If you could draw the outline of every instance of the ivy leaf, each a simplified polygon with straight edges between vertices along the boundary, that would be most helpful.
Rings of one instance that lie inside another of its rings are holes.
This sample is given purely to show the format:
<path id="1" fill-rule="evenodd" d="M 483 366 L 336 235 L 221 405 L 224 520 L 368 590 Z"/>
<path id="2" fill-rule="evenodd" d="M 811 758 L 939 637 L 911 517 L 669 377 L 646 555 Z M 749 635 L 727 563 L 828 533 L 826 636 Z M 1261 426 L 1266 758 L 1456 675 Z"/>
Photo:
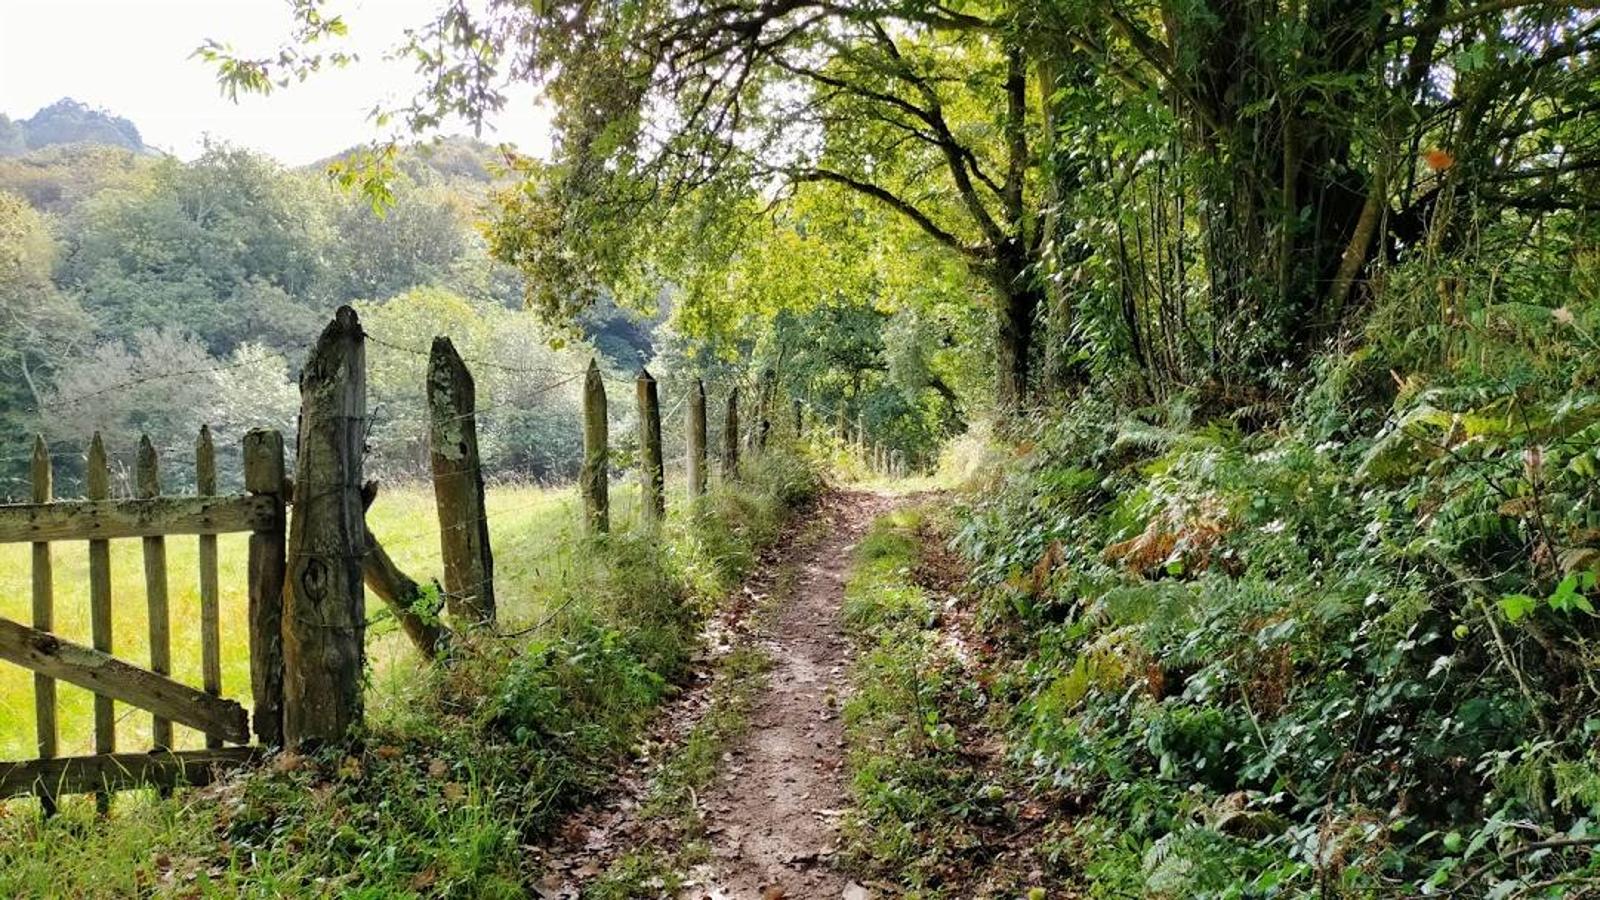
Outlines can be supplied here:
<path id="1" fill-rule="evenodd" d="M 1535 609 L 1539 601 L 1535 598 L 1525 594 L 1515 593 L 1503 595 L 1499 600 L 1498 605 L 1509 622 L 1516 623 Z"/>

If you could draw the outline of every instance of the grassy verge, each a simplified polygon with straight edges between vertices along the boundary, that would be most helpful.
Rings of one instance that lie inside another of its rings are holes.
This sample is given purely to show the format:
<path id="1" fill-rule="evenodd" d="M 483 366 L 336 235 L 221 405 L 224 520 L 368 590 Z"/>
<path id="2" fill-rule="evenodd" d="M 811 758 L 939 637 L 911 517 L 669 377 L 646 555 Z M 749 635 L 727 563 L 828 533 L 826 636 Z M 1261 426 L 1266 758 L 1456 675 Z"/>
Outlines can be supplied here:
<path id="1" fill-rule="evenodd" d="M 853 806 L 844 822 L 849 862 L 867 878 L 893 884 L 910 897 L 969 896 L 978 888 L 987 896 L 1029 896 L 1036 873 L 1000 858 L 1021 814 L 1005 769 L 991 758 L 984 721 L 990 698 L 953 646 L 948 612 L 917 578 L 932 524 L 927 510 L 912 507 L 879 518 L 861 544 L 845 595 L 845 620 L 861 651 L 851 671 L 853 692 L 844 709 Z"/>
<path id="2" fill-rule="evenodd" d="M 137 793 L 121 796 L 110 819 L 97 820 L 86 803 L 67 803 L 62 815 L 44 822 L 20 804 L 0 816 L 0 893 L 9 896 L 124 896 L 142 894 L 197 896 L 523 896 L 531 873 L 523 871 L 521 845 L 600 785 L 686 670 L 701 618 L 752 563 L 758 548 L 775 537 L 787 510 L 817 489 L 816 468 L 795 454 L 778 449 L 750 468 L 747 478 L 674 515 L 659 534 L 627 529 L 601 539 L 581 540 L 560 528 L 541 537 L 536 520 L 495 535 L 502 601 L 511 611 L 501 637 L 485 637 L 464 646 L 448 664 L 429 667 L 374 653 L 374 687 L 360 751 L 312 757 L 279 755 L 270 767 L 220 787 L 163 798 Z M 420 569 L 402 541 L 379 521 L 373 526 L 404 564 Z M 516 621 L 548 624 L 519 635 Z"/>

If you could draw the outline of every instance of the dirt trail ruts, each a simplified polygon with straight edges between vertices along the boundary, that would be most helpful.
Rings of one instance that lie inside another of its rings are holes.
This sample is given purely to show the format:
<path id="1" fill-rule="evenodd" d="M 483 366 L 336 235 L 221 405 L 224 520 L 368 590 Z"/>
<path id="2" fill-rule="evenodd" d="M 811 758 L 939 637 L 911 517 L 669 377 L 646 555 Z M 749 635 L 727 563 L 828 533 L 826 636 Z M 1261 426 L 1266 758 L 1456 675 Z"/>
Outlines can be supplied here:
<path id="1" fill-rule="evenodd" d="M 710 886 L 696 889 L 690 897 L 838 898 L 868 896 L 832 865 L 838 848 L 838 817 L 847 804 L 843 759 L 844 735 L 839 711 L 846 684 L 849 645 L 840 616 L 845 582 L 856 545 L 874 519 L 895 504 L 893 498 L 856 492 L 836 495 L 819 507 L 823 534 L 794 565 L 796 579 L 791 596 L 775 613 L 761 643 L 774 664 L 766 688 L 752 707 L 749 728 L 703 800 L 712 848 Z"/>
<path id="2" fill-rule="evenodd" d="M 841 618 L 844 582 L 853 559 L 853 550 L 874 519 L 897 504 L 897 498 L 849 490 L 828 495 L 791 525 L 789 534 L 766 554 L 734 599 L 708 628 L 712 659 L 755 640 L 773 664 L 748 716 L 748 728 L 722 761 L 716 780 L 698 801 L 712 853 L 710 861 L 689 873 L 692 887 L 679 895 L 688 900 L 839 898 L 858 900 L 872 896 L 835 869 L 839 816 L 847 804 L 840 711 L 847 676 L 849 645 Z M 534 889 L 537 895 L 554 900 L 572 898 L 621 854 L 660 833 L 655 824 L 639 821 L 638 807 L 650 789 L 647 771 L 620 771 L 616 791 L 567 819 L 550 846 L 533 851 L 546 875 Z M 710 703 L 710 671 L 702 671 L 700 683 L 672 703 L 657 722 L 651 742 L 669 754 L 705 715 Z M 761 608 L 779 581 L 785 583 L 775 608 Z"/>

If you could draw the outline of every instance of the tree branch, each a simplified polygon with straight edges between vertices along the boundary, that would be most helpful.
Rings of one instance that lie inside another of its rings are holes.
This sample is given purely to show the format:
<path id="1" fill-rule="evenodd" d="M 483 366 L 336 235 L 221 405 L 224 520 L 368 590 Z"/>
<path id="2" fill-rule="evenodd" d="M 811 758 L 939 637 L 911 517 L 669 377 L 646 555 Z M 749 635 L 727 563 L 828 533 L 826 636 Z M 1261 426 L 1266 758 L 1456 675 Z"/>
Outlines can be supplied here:
<path id="1" fill-rule="evenodd" d="M 840 185 L 863 195 L 876 199 L 910 220 L 926 233 L 941 243 L 974 260 L 987 260 L 987 255 L 983 248 L 972 246 L 962 241 L 952 233 L 942 228 L 926 213 L 910 202 L 882 187 L 830 169 L 815 168 L 786 171 L 786 175 L 793 182 L 828 182 Z"/>

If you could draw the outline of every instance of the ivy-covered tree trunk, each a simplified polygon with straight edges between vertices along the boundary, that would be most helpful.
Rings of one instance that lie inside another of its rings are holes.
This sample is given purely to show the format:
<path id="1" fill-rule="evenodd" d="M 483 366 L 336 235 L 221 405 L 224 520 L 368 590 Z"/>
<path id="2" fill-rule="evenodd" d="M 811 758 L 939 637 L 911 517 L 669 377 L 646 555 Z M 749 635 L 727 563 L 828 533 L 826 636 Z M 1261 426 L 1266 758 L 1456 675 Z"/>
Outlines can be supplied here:
<path id="1" fill-rule="evenodd" d="M 1045 301 L 1044 291 L 1029 280 L 1025 272 L 1012 267 L 998 271 L 992 279 L 996 297 L 996 338 L 995 351 L 997 404 L 1002 411 L 1014 416 L 1028 403 L 1035 389 L 1035 366 L 1037 319 Z"/>

